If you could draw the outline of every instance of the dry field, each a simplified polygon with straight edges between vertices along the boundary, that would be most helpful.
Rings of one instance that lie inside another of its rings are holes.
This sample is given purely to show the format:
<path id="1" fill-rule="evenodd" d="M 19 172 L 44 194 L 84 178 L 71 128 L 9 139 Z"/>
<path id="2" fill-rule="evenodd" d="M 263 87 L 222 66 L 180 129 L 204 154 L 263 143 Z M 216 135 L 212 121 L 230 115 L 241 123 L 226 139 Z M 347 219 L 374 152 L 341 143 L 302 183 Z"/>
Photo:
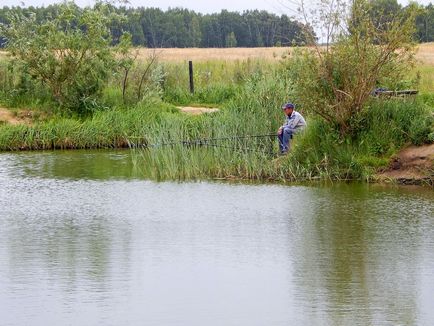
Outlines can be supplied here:
<path id="1" fill-rule="evenodd" d="M 259 59 L 276 60 L 280 59 L 284 56 L 289 54 L 292 48 L 288 47 L 279 47 L 267 48 L 261 47 L 263 48 L 162 48 L 158 49 L 138 48 L 138 59 L 144 59 L 155 54 L 156 54 L 161 61 L 180 62 L 188 60 L 191 60 L 195 62 L 200 61 L 205 61 L 222 60 L 231 61 L 251 59 Z"/>
<path id="2" fill-rule="evenodd" d="M 252 59 L 256 59 L 277 60 L 289 55 L 292 51 L 292 47 L 274 47 L 270 48 L 169 48 L 157 49 L 139 48 L 137 49 L 139 58 L 144 59 L 155 53 L 161 61 L 181 62 L 189 60 L 196 61 L 225 60 L 230 61 Z M 419 46 L 416 57 L 421 63 L 429 65 L 434 65 L 434 43 L 426 43 Z M 0 59 L 5 58 L 6 56 L 6 52 L 0 50 Z"/>
<path id="3" fill-rule="evenodd" d="M 434 66 L 434 43 L 424 43 L 426 44 L 421 44 L 418 48 L 418 53 L 417 51 L 416 57 L 421 63 Z"/>
<path id="4" fill-rule="evenodd" d="M 274 47 L 270 48 L 175 48 L 153 49 L 141 48 L 137 49 L 139 53 L 139 58 L 144 59 L 156 53 L 161 61 L 180 62 L 189 60 L 196 61 L 202 61 L 223 60 L 230 61 L 252 59 L 256 59 L 277 60 L 282 58 L 282 56 L 287 56 L 291 53 L 292 49 L 291 47 Z M 434 65 L 434 43 L 427 43 L 419 46 L 416 57 L 422 64 Z"/>

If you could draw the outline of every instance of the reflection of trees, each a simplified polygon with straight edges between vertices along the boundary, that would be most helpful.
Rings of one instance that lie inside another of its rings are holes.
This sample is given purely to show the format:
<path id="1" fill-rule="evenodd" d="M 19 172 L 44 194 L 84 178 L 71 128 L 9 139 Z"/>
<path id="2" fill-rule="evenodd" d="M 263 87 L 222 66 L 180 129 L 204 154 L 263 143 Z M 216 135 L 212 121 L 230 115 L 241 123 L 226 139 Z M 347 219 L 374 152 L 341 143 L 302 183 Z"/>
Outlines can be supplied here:
<path id="1" fill-rule="evenodd" d="M 301 295 L 307 302 L 305 307 L 315 307 L 314 311 L 322 316 L 324 324 L 340 325 L 359 324 L 376 324 L 380 321 L 389 321 L 394 324 L 415 324 L 417 315 L 417 247 L 417 222 L 404 213 L 405 209 L 411 205 L 412 198 L 398 200 L 398 196 L 389 197 L 364 186 L 340 186 L 318 191 L 320 195 L 312 204 L 314 212 L 310 218 L 304 221 L 303 231 L 304 235 L 299 248 L 296 280 L 301 284 Z"/>
<path id="2" fill-rule="evenodd" d="M 121 263 L 128 263 L 129 258 L 129 232 L 118 232 L 122 237 L 120 242 L 121 248 L 117 248 L 115 241 L 119 235 L 114 235 L 115 229 L 110 220 L 101 216 L 57 216 L 38 214 L 40 217 L 24 218 L 17 216 L 10 217 L 16 225 L 8 234 L 10 269 L 11 278 L 28 278 L 26 282 L 30 284 L 34 282 L 35 275 L 42 271 L 52 279 L 64 284 L 66 292 L 72 292 L 83 285 L 102 290 L 108 282 L 112 260 Z M 118 253 L 120 261 L 111 256 Z M 34 270 L 36 274 L 30 274 L 26 271 Z"/>
<path id="3" fill-rule="evenodd" d="M 140 177 L 140 173 L 136 170 L 131 157 L 131 152 L 127 150 L 91 150 L 84 151 L 78 150 L 76 151 L 63 151 L 51 152 L 46 154 L 36 153 L 27 153 L 20 156 L 21 166 L 25 166 L 26 174 L 30 176 L 44 176 L 60 178 L 73 178 L 71 179 L 83 178 L 95 180 L 99 180 L 119 178 L 126 179 L 124 178 Z"/>

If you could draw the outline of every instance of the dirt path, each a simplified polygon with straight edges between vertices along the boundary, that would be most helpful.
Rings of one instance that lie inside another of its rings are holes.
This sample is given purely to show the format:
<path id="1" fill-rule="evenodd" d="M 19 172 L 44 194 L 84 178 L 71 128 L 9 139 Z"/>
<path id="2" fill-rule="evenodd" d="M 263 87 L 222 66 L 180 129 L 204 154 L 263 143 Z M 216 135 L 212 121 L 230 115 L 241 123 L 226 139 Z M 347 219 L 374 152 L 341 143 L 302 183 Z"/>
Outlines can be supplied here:
<path id="1" fill-rule="evenodd" d="M 411 146 L 406 148 L 399 152 L 397 156 L 392 160 L 388 169 L 382 172 L 377 175 L 380 180 L 393 180 L 399 183 L 408 184 L 428 183 L 434 186 L 434 144 L 428 144 L 430 145 L 416 146 Z"/>
<path id="2" fill-rule="evenodd" d="M 213 108 L 195 107 L 176 107 L 186 114 L 197 115 L 205 113 L 210 113 L 217 112 L 220 110 L 217 108 Z"/>
<path id="3" fill-rule="evenodd" d="M 33 117 L 32 111 L 26 110 L 24 109 L 18 110 L 18 113 L 15 113 L 10 110 L 9 109 L 0 107 L 0 124 L 12 124 L 10 125 L 26 124 L 28 125 L 32 123 Z"/>
<path id="4" fill-rule="evenodd" d="M 8 109 L 2 108 L 0 106 L 0 123 L 6 123 L 15 125 L 20 123 L 20 122 L 16 116 L 10 111 Z"/>

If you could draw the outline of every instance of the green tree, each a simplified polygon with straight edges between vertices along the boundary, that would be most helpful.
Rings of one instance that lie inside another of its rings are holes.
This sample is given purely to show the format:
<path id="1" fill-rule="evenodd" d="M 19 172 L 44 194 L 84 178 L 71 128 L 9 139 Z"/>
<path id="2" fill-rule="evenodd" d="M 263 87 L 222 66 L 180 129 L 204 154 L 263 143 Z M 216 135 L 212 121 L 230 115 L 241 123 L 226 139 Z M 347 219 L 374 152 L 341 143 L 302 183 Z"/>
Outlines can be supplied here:
<path id="1" fill-rule="evenodd" d="M 117 68 L 116 49 L 111 46 L 112 41 L 109 26 L 113 20 L 119 19 L 119 15 L 114 14 L 106 4 L 98 3 L 92 8 L 79 9 L 73 2 L 67 2 L 57 6 L 56 17 L 48 18 L 38 24 L 35 12 L 25 15 L 18 13 L 13 14 L 9 19 L 9 25 L 2 25 L 1 30 L 6 39 L 6 47 L 14 59 L 14 64 L 23 67 L 23 74 L 28 74 L 33 79 L 43 84 L 50 92 L 53 98 L 60 106 L 79 113 L 85 113 L 95 109 L 98 97 L 111 72 Z"/>
<path id="2" fill-rule="evenodd" d="M 420 42 L 430 42 L 434 41 L 434 5 L 430 4 L 419 11 L 419 13 L 416 18 L 417 37 Z"/>
<path id="3" fill-rule="evenodd" d="M 203 16 L 202 23 L 202 47 L 223 47 L 223 42 L 222 38 L 220 34 L 220 30 L 221 30 L 219 21 L 218 14 L 214 14 L 210 15 Z"/>
<path id="4" fill-rule="evenodd" d="M 369 0 L 369 12 L 372 23 L 375 27 L 382 30 L 387 29 L 387 25 L 392 23 L 393 21 L 399 14 L 402 9 L 401 5 L 395 0 Z"/>
<path id="5" fill-rule="evenodd" d="M 366 0 L 354 0 L 346 16 L 342 16 L 340 7 L 334 7 L 340 12 L 322 13 L 333 20 L 321 19 L 329 33 L 326 39 L 333 40 L 332 44 L 324 48 L 317 45 L 314 51 L 302 51 L 296 55 L 291 63 L 292 72 L 297 81 L 294 85 L 294 91 L 297 98 L 307 110 L 318 115 L 339 129 L 342 134 L 347 134 L 357 131 L 359 119 L 372 90 L 380 83 L 391 80 L 400 81 L 412 66 L 414 50 L 412 39 L 414 31 L 414 21 L 416 10 L 411 6 L 397 15 L 383 28 L 379 29 L 369 13 L 370 5 Z M 322 4 L 330 4 L 323 1 Z"/>
<path id="6" fill-rule="evenodd" d="M 234 32 L 230 32 L 226 37 L 226 47 L 236 47 L 237 45 L 237 40 L 235 36 Z"/>
<path id="7" fill-rule="evenodd" d="M 133 45 L 137 46 L 160 47 L 226 47 L 226 37 L 233 31 L 238 46 L 242 47 L 273 46 L 279 42 L 283 45 L 306 44 L 305 35 L 299 31 L 309 29 L 299 22 L 291 20 L 285 15 L 279 16 L 262 11 L 256 10 L 241 13 L 223 10 L 219 13 L 202 15 L 190 10 L 179 8 L 174 8 L 164 11 L 157 8 L 130 8 L 107 5 L 107 11 L 113 14 L 124 15 L 127 19 L 123 21 L 115 20 L 110 23 L 110 31 L 112 39 L 112 45 L 118 44 L 124 31 L 130 32 Z M 0 23 L 9 24 L 8 18 L 11 14 L 24 16 L 35 15 L 35 24 L 43 24 L 48 20 L 58 17 L 60 4 L 56 4 L 46 7 L 14 7 L 10 8 L 6 7 L 0 8 Z M 0 47 L 5 46 L 5 38 L 0 34 Z"/>

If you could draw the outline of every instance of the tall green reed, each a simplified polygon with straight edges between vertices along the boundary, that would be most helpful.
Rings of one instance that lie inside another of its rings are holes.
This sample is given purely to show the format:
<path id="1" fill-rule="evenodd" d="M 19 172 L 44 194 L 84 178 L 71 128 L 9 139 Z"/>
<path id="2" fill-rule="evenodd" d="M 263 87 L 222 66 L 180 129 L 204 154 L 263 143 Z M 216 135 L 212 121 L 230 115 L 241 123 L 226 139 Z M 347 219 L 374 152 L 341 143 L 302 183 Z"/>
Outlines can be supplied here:
<path id="1" fill-rule="evenodd" d="M 198 117 L 190 118 L 183 115 L 160 121 L 152 126 L 149 139 L 166 143 L 184 140 L 226 138 L 275 133 L 284 117 L 280 108 L 281 104 L 286 100 L 291 87 L 288 80 L 277 74 L 266 74 L 258 73 L 249 77 L 238 93 L 225 106 L 219 113 L 205 115 Z M 277 144 L 276 139 L 269 139 L 264 142 L 253 139 L 241 139 L 243 140 L 230 139 L 226 141 L 219 141 L 203 146 L 186 146 L 178 143 L 171 146 L 151 147 L 139 152 L 137 163 L 142 162 L 143 173 L 147 176 L 159 179 L 171 179 L 200 178 L 204 177 L 219 178 L 274 179 L 288 176 L 276 167 L 269 152 L 276 149 Z"/>

